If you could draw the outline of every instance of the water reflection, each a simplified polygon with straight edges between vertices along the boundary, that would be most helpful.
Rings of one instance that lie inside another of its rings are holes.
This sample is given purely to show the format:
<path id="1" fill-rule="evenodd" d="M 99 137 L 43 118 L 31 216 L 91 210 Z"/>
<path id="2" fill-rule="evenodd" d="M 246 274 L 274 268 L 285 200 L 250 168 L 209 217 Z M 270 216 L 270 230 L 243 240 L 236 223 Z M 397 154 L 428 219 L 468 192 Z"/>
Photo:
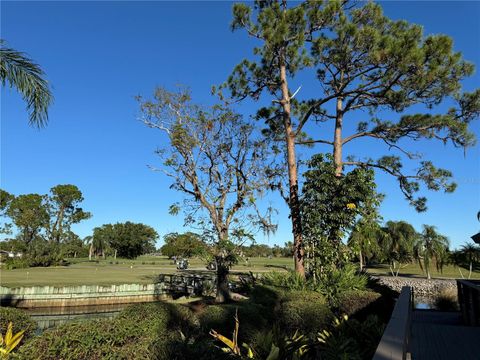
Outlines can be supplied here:
<path id="1" fill-rule="evenodd" d="M 435 297 L 431 296 L 415 296 L 414 301 L 414 307 L 415 309 L 428 310 L 432 310 L 436 309 L 435 305 Z"/>

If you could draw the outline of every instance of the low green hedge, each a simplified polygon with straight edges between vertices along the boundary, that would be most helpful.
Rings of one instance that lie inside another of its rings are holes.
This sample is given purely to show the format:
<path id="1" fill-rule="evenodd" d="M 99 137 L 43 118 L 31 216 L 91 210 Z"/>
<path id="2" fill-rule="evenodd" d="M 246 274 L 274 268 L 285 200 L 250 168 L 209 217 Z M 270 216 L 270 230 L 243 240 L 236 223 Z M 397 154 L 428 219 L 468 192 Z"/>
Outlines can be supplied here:
<path id="1" fill-rule="evenodd" d="M 15 334 L 24 329 L 24 337 L 21 343 L 24 343 L 28 338 L 32 336 L 37 326 L 37 324 L 31 318 L 27 313 L 19 309 L 8 307 L 0 307 L 0 333 L 5 335 L 9 322 L 12 322 L 13 334 Z"/>
<path id="2" fill-rule="evenodd" d="M 199 316 L 200 325 L 203 333 L 207 334 L 212 329 L 225 336 L 230 338 L 233 332 L 235 325 L 235 314 L 237 313 L 239 321 L 239 335 L 242 341 L 247 341 L 255 331 L 262 330 L 267 326 L 268 322 L 272 320 L 272 311 L 265 307 L 248 301 L 244 301 L 237 304 L 217 305 L 208 306 Z"/>
<path id="3" fill-rule="evenodd" d="M 183 326 L 188 327 L 193 322 L 187 311 L 176 305 L 159 303 L 133 305 L 127 308 L 116 318 L 112 320 L 95 320 L 66 324 L 44 332 L 41 336 L 34 338 L 19 349 L 18 355 L 20 359 L 61 359 L 65 360 L 128 359 L 173 359 L 178 355 L 174 348 L 182 343 L 180 332 Z"/>
<path id="4" fill-rule="evenodd" d="M 321 294 L 314 292 L 301 291 L 289 292 L 282 302 L 279 309 L 276 313 L 280 327 L 288 336 L 298 330 L 300 334 L 313 335 L 325 328 L 330 322 L 333 315 L 325 299 Z"/>
<path id="5" fill-rule="evenodd" d="M 341 314 L 346 314 L 349 316 L 360 315 L 361 312 L 381 298 L 381 294 L 372 291 L 362 290 L 352 290 L 341 293 L 338 298 L 338 312 Z"/>
<path id="6" fill-rule="evenodd" d="M 249 301 L 253 303 L 265 306 L 273 309 L 285 296 L 285 291 L 279 289 L 271 286 L 257 285 L 252 290 L 249 295 L 250 296 Z"/>

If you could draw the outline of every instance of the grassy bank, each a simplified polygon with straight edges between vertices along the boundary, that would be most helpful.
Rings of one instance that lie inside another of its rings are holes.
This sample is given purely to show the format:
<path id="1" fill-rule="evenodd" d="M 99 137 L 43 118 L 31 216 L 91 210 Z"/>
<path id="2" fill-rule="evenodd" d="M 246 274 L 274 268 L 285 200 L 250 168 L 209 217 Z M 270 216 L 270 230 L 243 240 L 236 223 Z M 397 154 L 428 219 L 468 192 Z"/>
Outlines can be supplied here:
<path id="1" fill-rule="evenodd" d="M 89 262 L 86 258 L 78 259 L 69 259 L 71 265 L 64 267 L 34 268 L 9 270 L 0 270 L 1 285 L 11 287 L 43 285 L 58 286 L 81 285 L 102 285 L 132 283 L 153 283 L 159 274 L 179 273 L 172 261 L 164 257 L 142 256 L 134 260 L 120 259 L 109 259 Z M 285 268 L 293 269 L 293 261 L 289 258 L 251 258 L 248 263 L 242 261 L 232 269 L 232 273 L 260 273 L 275 270 L 281 271 Z M 441 274 L 432 268 L 432 277 L 437 278 L 461 278 L 459 267 L 445 266 Z M 399 276 L 406 276 L 425 277 L 424 273 L 417 264 L 410 264 L 400 270 Z M 382 275 L 390 275 L 389 266 L 381 264 L 367 268 L 369 274 Z M 205 262 L 200 259 L 191 259 L 188 272 L 205 272 Z M 472 279 L 480 279 L 480 272 L 472 272 Z M 468 269 L 460 268 L 463 275 L 468 277 Z"/>
<path id="2" fill-rule="evenodd" d="M 120 259 L 111 259 L 101 260 L 97 262 L 86 259 L 69 259 L 72 265 L 59 267 L 35 268 L 8 270 L 0 270 L 1 285 L 9 287 L 32 286 L 40 286 L 101 285 L 132 283 L 153 283 L 159 274 L 180 273 L 172 262 L 165 257 L 154 257 L 142 256 L 134 260 Z M 250 272 L 259 273 L 274 270 L 281 270 L 286 267 L 293 268 L 293 260 L 289 258 L 251 258 L 248 263 L 242 262 L 238 264 L 231 271 L 235 273 Z M 206 272 L 205 262 L 199 259 L 191 259 L 188 272 Z"/>
<path id="3" fill-rule="evenodd" d="M 456 267 L 452 265 L 448 265 L 443 268 L 442 272 L 437 272 L 433 265 L 431 271 L 432 278 L 456 278 L 454 279 L 462 278 L 461 272 L 466 279 L 468 277 L 469 273 L 468 269 Z M 417 263 L 413 263 L 401 268 L 399 275 L 400 276 L 426 277 L 424 272 Z M 391 275 L 390 270 L 388 265 L 384 264 L 378 264 L 380 265 L 370 266 L 367 268 L 367 272 L 373 275 Z M 471 276 L 472 279 L 480 279 L 480 272 L 474 271 Z"/>

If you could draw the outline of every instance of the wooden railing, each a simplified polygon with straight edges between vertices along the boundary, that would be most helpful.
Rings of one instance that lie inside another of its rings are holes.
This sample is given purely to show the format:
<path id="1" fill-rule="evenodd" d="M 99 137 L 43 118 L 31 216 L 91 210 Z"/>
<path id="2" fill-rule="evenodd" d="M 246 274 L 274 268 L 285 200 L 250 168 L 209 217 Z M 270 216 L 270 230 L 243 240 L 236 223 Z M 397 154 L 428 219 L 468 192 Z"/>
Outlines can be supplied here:
<path id="1" fill-rule="evenodd" d="M 480 280 L 457 280 L 458 298 L 459 303 L 462 316 L 463 324 L 471 326 L 480 326 Z"/>
<path id="2" fill-rule="evenodd" d="M 413 293 L 412 288 L 408 286 L 404 286 L 402 289 L 399 297 L 393 311 L 389 322 L 386 327 L 383 335 L 372 360 L 402 360 L 406 359 L 410 334 L 410 327 L 412 311 L 413 297 Z"/>

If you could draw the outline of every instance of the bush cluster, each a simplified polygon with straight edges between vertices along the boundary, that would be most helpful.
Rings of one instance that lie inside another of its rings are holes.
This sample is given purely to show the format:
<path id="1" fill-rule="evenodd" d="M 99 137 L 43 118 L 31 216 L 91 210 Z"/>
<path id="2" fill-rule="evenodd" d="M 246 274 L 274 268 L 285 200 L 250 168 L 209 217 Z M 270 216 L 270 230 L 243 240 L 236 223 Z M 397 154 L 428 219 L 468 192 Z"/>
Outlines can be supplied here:
<path id="1" fill-rule="evenodd" d="M 24 330 L 24 336 L 21 343 L 23 343 L 34 334 L 37 326 L 36 324 L 27 313 L 19 309 L 8 307 L 0 307 L 0 333 L 4 336 L 8 325 L 10 321 L 14 327 L 12 327 L 14 335 L 20 331 Z"/>
<path id="2" fill-rule="evenodd" d="M 35 338 L 19 349 L 18 355 L 20 359 L 59 359 L 70 360 L 121 359 L 171 359 L 175 358 L 174 344 L 181 341 L 180 331 L 185 324 L 189 324 L 191 320 L 188 311 L 172 304 L 153 303 L 147 304 L 132 305 L 126 309 L 116 318 L 112 320 L 93 320 L 66 324 L 44 332 L 41 336 Z"/>
<path id="3" fill-rule="evenodd" d="M 304 279 L 295 272 L 291 271 L 287 272 L 273 272 L 265 274 L 259 279 L 261 284 L 287 291 L 312 291 L 320 293 L 326 298 L 331 307 L 337 307 L 341 295 L 347 291 L 358 290 L 364 290 L 367 288 L 368 278 L 365 274 L 358 274 L 356 268 L 353 264 L 347 264 L 339 269 L 333 269 L 327 272 L 319 279 Z"/>
<path id="4" fill-rule="evenodd" d="M 280 327 L 285 334 L 291 335 L 296 331 L 306 335 L 313 336 L 331 322 L 332 313 L 323 295 L 310 291 L 296 291 L 289 293 L 284 297 L 279 307 L 277 314 Z"/>
<path id="5" fill-rule="evenodd" d="M 360 290 L 349 290 L 341 293 L 338 299 L 338 312 L 341 314 L 345 314 L 349 316 L 355 315 L 359 316 L 361 312 L 363 312 L 367 309 L 378 300 L 380 299 L 381 295 L 378 293 L 372 291 Z"/>

